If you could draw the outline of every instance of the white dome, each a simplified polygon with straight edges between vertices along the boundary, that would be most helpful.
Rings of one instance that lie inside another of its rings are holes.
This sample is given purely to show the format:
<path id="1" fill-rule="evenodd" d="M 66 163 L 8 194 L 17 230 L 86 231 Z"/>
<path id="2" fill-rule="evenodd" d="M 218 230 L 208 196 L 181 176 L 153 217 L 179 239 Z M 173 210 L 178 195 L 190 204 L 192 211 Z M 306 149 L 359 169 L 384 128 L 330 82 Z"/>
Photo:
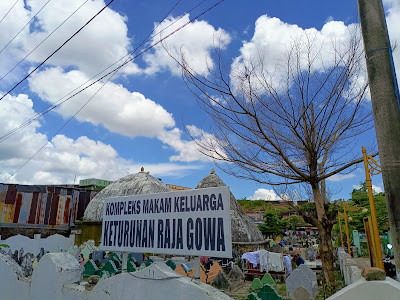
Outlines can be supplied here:
<path id="1" fill-rule="evenodd" d="M 159 193 L 164 192 L 169 192 L 172 190 L 159 180 L 145 172 L 140 172 L 138 173 L 129 175 L 119 179 L 105 188 L 96 195 L 86 208 L 83 219 L 86 221 L 102 221 L 104 203 L 105 199 L 113 197 L 134 195 Z"/>

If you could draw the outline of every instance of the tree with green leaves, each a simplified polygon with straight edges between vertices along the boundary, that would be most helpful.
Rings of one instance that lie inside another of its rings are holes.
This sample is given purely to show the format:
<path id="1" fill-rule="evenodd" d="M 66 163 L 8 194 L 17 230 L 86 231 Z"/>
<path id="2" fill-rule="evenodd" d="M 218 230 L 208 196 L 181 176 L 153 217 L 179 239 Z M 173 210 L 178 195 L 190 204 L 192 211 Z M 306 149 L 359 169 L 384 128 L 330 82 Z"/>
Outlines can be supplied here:
<path id="1" fill-rule="evenodd" d="M 299 227 L 307 225 L 307 224 L 303 219 L 301 216 L 295 215 L 293 215 L 282 219 L 281 222 L 282 227 L 288 230 L 290 230 L 297 231 Z"/>
<path id="2" fill-rule="evenodd" d="M 270 238 L 274 238 L 283 234 L 283 228 L 279 218 L 278 215 L 272 212 L 266 212 L 263 217 L 264 219 L 264 224 L 258 226 L 260 230 L 266 237 Z"/>

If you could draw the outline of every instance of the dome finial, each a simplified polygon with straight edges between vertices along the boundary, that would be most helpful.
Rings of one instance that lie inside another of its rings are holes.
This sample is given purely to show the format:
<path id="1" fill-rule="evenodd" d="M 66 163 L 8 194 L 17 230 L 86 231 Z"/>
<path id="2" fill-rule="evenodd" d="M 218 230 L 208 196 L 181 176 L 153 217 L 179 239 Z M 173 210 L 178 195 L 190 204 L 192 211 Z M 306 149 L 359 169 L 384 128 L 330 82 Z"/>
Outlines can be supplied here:
<path id="1" fill-rule="evenodd" d="M 141 167 L 141 172 L 144 172 L 144 167 Z"/>
<path id="2" fill-rule="evenodd" d="M 214 168 L 211 170 L 211 174 L 215 174 L 215 170 Z"/>

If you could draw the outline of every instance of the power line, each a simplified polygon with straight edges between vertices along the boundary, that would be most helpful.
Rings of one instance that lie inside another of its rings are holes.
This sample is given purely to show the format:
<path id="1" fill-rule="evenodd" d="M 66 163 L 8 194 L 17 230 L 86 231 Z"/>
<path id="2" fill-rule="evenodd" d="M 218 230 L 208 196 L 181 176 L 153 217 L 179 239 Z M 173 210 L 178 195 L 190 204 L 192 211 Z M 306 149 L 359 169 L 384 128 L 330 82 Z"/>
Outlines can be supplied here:
<path id="1" fill-rule="evenodd" d="M 50 55 L 41 63 L 26 76 L 20 81 L 11 89 L 3 95 L 0 99 L 1 100 L 8 94 L 21 84 L 24 81 L 33 73 L 38 69 L 56 53 L 74 37 L 84 28 L 95 18 L 109 6 L 115 0 L 109 0 L 111 1 L 107 4 L 98 12 L 77 31 L 60 46 Z"/>
<path id="2" fill-rule="evenodd" d="M 16 0 L 14 4 L 12 6 L 3 17 L 0 21 L 0 25 L 1 23 L 11 11 L 17 3 L 19 1 L 17 0 Z"/>
<path id="3" fill-rule="evenodd" d="M 44 39 L 33 49 L 21 60 L 10 70 L 3 76 L 0 78 L 0 82 L 2 80 L 11 72 L 21 63 L 31 54 L 41 45 L 56 31 L 67 21 L 81 8 L 90 0 L 87 0 L 83 3 L 71 14 L 58 26 Z"/>
<path id="4" fill-rule="evenodd" d="M 102 77 L 103 78 L 106 76 L 111 74 L 110 78 L 101 86 L 75 114 L 69 118 L 53 136 L 35 153 L 20 167 L 6 180 L 9 180 L 21 169 L 41 151 L 56 135 L 60 133 L 62 129 L 66 127 L 69 122 L 85 107 L 93 98 L 106 84 L 119 70 L 129 62 L 151 49 L 185 27 L 189 24 L 196 20 L 203 15 L 217 6 L 225 0 L 221 0 L 216 3 L 198 15 L 176 29 L 167 35 L 138 54 L 131 58 L 128 58 L 125 62 Z M 87 87 L 86 87 L 77 93 L 70 97 L 71 98 L 90 86 L 102 79 L 101 78 Z"/>
<path id="5" fill-rule="evenodd" d="M 0 52 L 0 54 L 4 51 L 13 40 L 24 30 L 26 26 L 30 24 L 34 19 L 43 9 L 51 0 L 48 0 L 39 10 L 31 19 L 27 22 L 15 36 L 8 42 Z"/>
<path id="6" fill-rule="evenodd" d="M 103 76 L 95 81 L 91 84 L 75 94 L 70 97 L 67 97 L 89 82 L 125 58 L 132 55 L 151 38 L 161 33 L 173 25 L 185 16 L 194 10 L 208 0 L 204 0 L 198 4 L 186 13 L 164 28 L 158 32 L 154 34 L 154 32 L 161 24 L 172 11 L 182 0 L 179 0 L 171 10 L 167 13 L 163 19 L 150 33 L 135 49 L 118 60 L 89 79 L 67 94 L 58 100 L 52 105 L 48 106 L 46 109 L 39 113 L 34 116 L 7 133 L 0 137 L 0 143 L 6 140 L 20 130 L 28 126 L 35 121 L 39 119 L 46 114 L 56 108 L 60 106 L 64 103 L 72 98 L 76 95 L 85 90 L 97 82 L 108 76 L 112 71 Z"/>

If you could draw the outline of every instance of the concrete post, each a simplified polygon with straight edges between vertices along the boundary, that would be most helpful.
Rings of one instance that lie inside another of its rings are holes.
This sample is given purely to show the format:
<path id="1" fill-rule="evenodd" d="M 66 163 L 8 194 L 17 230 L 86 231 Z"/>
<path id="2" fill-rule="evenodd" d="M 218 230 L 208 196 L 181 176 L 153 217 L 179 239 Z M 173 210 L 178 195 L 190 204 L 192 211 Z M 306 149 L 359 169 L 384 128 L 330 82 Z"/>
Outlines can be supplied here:
<path id="1" fill-rule="evenodd" d="M 200 258 L 201 257 L 197 256 L 195 258 L 195 263 L 194 265 L 195 269 L 195 273 L 194 277 L 195 281 L 199 283 L 200 281 Z"/>
<path id="2" fill-rule="evenodd" d="M 359 234 L 357 230 L 353 230 L 353 235 L 352 233 L 353 239 L 353 243 L 356 247 L 357 245 L 357 250 L 358 256 L 361 256 L 361 252 L 360 241 Z"/>
<path id="3" fill-rule="evenodd" d="M 392 233 L 394 253 L 398 275 L 400 268 L 400 150 L 400 114 L 397 84 L 395 76 L 394 66 L 392 60 L 390 44 L 387 31 L 383 6 L 381 0 L 358 0 L 361 27 L 364 43 L 374 119 L 380 159 L 390 227 Z"/>
<path id="4" fill-rule="evenodd" d="M 128 272 L 127 271 L 127 264 L 128 256 L 128 252 L 122 252 L 122 273 Z"/>

